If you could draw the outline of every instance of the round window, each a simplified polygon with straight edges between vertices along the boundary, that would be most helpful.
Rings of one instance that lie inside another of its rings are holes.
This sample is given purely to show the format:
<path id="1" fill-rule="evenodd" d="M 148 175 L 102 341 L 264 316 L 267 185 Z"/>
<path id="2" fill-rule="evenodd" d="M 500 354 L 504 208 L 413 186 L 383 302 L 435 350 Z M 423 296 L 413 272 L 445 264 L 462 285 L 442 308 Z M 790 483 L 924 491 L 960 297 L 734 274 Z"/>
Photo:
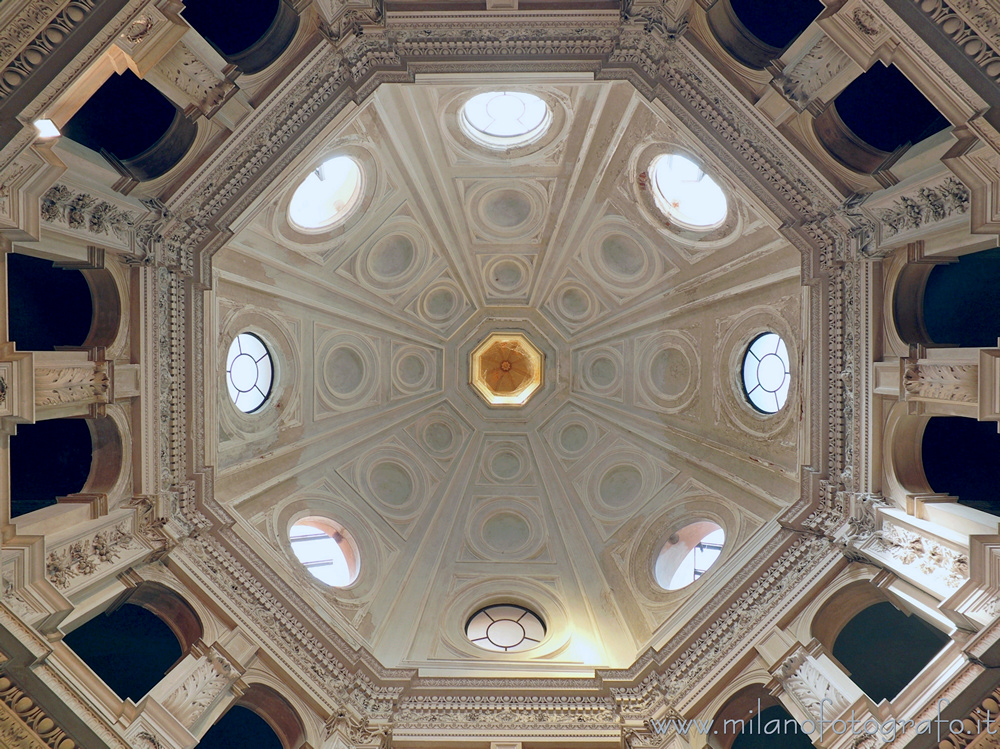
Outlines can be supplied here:
<path id="1" fill-rule="evenodd" d="M 689 524 L 670 536 L 660 551 L 655 561 L 655 578 L 658 584 L 667 590 L 677 590 L 691 584 L 705 574 L 720 556 L 725 540 L 725 533 L 719 525 L 710 521 L 700 521 Z"/>
<path id="2" fill-rule="evenodd" d="M 689 159 L 678 154 L 663 154 L 652 160 L 649 171 L 655 204 L 668 218 L 687 228 L 702 230 L 714 228 L 725 220 L 727 213 L 727 201 L 724 193 L 717 183 L 703 172 L 699 166 Z"/>
<path id="3" fill-rule="evenodd" d="M 296 188 L 289 205 L 289 218 L 293 225 L 305 230 L 312 231 L 329 228 L 345 218 L 358 203 L 362 193 L 362 172 L 357 162 L 349 156 L 336 156 L 325 161 L 317 168 Z"/>
<path id="4" fill-rule="evenodd" d="M 273 382 L 273 367 L 270 354 L 261 339 L 251 333 L 239 333 L 229 347 L 226 366 L 228 391 L 233 402 L 239 410 L 248 413 L 258 410 L 264 403 L 270 394 Z"/>
<path id="5" fill-rule="evenodd" d="M 469 99 L 461 108 L 460 119 L 464 132 L 474 141 L 491 148 L 510 148 L 531 143 L 545 133 L 552 120 L 552 114 L 547 104 L 538 96 L 520 92 L 498 91 L 479 94 Z"/>
<path id="6" fill-rule="evenodd" d="M 356 579 L 359 571 L 360 558 L 353 540 L 345 529 L 335 522 L 319 517 L 309 517 L 297 521 L 289 530 L 289 539 L 294 555 L 312 575 L 327 585 L 338 587 L 348 586 Z"/>
<path id="7" fill-rule="evenodd" d="M 742 375 L 744 390 L 749 401 L 754 408 L 763 413 L 775 413 L 783 407 L 787 399 L 790 386 L 790 363 L 786 345 L 780 336 L 771 332 L 759 336 L 751 343 L 744 357 Z"/>
<path id="8" fill-rule="evenodd" d="M 514 652 L 527 650 L 536 646 L 540 643 L 546 632 L 545 625 L 537 614 L 521 606 L 514 604 L 499 604 L 483 608 L 471 616 L 466 625 L 466 635 L 473 644 L 485 650 L 497 652 Z"/>

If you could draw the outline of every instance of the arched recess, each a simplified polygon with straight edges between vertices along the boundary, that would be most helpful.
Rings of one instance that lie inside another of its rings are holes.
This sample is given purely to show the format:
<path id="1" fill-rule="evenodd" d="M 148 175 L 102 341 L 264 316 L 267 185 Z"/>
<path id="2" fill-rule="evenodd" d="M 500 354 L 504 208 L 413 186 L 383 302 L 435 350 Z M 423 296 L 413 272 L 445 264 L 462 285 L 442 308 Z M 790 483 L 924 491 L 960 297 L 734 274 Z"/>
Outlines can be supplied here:
<path id="1" fill-rule="evenodd" d="M 121 330 L 123 301 L 119 286 L 111 272 L 103 268 L 81 270 L 90 290 L 92 305 L 91 326 L 87 337 L 83 344 L 84 347 L 102 347 L 111 348 L 118 341 Z"/>
<path id="2" fill-rule="evenodd" d="M 754 684 L 737 691 L 716 714 L 712 723 L 714 731 L 707 737 L 710 749 L 809 749 L 812 745 L 809 735 L 803 732 L 799 723 L 762 684 Z"/>
<path id="3" fill-rule="evenodd" d="M 885 482 L 884 495 L 894 501 L 899 508 L 906 509 L 907 495 L 930 494 L 934 493 L 923 470 L 922 448 L 923 432 L 931 416 L 909 414 L 908 403 L 897 403 L 890 410 L 883 431 L 882 457 Z"/>
<path id="4" fill-rule="evenodd" d="M 156 583 L 144 582 L 108 608 L 66 634 L 62 640 L 122 699 L 130 698 L 136 703 L 157 684 L 169 670 L 189 652 L 191 647 L 202 635 L 201 623 L 194 611 L 179 595 L 165 586 Z"/>
<path id="5" fill-rule="evenodd" d="M 907 343 L 930 347 L 953 346 L 976 348 L 995 347 L 1000 336 L 1000 294 L 995 293 L 1000 286 L 1000 247 L 931 263 L 909 263 L 900 271 L 893 293 L 893 310 L 899 335 Z"/>
<path id="6" fill-rule="evenodd" d="M 112 347 L 118 342 L 122 321 L 122 294 L 119 283 L 111 272 L 104 268 L 72 268 L 49 260 L 16 253 L 7 253 L 7 293 L 8 340 L 14 341 L 21 351 L 50 351 L 60 347 Z"/>
<path id="7" fill-rule="evenodd" d="M 202 0 L 186 4 L 183 17 L 230 62 L 236 64 L 244 73 L 255 74 L 270 66 L 290 44 L 299 27 L 299 17 L 292 4 L 285 0 L 251 0 L 241 3 L 239 13 L 232 13 L 232 6 L 223 0 Z"/>
<path id="8" fill-rule="evenodd" d="M 849 84 L 823 111 L 814 121 L 815 134 L 834 159 L 861 174 L 873 174 L 891 165 L 912 145 L 947 127 L 949 123 L 911 82 L 894 66 L 877 64 Z M 906 112 L 907 116 L 899 117 L 898 112 Z"/>
<path id="9" fill-rule="evenodd" d="M 182 655 L 189 653 L 194 644 L 204 636 L 204 628 L 200 617 L 191 605 L 178 593 L 162 583 L 151 581 L 144 581 L 130 592 L 124 602 L 141 607 L 151 612 L 167 625 L 176 638 L 182 649 Z"/>
<path id="10" fill-rule="evenodd" d="M 197 125 L 151 84 L 138 78 L 130 70 L 118 75 L 112 75 L 83 105 L 64 126 L 63 135 L 103 155 L 117 171 L 137 181 L 151 180 L 163 175 L 179 163 L 195 140 Z"/>
<path id="11" fill-rule="evenodd" d="M 246 746 L 246 737 L 253 735 L 256 749 L 298 749 L 306 742 L 305 728 L 298 714 L 284 698 L 269 686 L 255 683 L 221 716 L 202 738 L 198 746 L 204 749 L 241 749 Z"/>
<path id="12" fill-rule="evenodd" d="M 997 488 L 1000 484 L 1000 435 L 995 422 L 980 422 L 968 418 L 935 416 L 928 420 L 921 436 L 921 459 L 923 472 L 933 492 L 955 496 L 959 504 L 1000 517 L 1000 499 L 997 494 Z"/>
<path id="13" fill-rule="evenodd" d="M 813 621 L 813 634 L 852 679 L 875 703 L 895 698 L 949 641 L 948 636 L 918 617 L 899 610 L 879 589 L 867 582 L 857 582 L 840 589 L 823 604 Z"/>
<path id="14" fill-rule="evenodd" d="M 763 69 L 773 60 L 779 57 L 822 11 L 824 6 L 817 0 L 717 0 L 707 9 L 707 17 L 710 28 L 722 46 L 740 63 L 754 69 Z"/>

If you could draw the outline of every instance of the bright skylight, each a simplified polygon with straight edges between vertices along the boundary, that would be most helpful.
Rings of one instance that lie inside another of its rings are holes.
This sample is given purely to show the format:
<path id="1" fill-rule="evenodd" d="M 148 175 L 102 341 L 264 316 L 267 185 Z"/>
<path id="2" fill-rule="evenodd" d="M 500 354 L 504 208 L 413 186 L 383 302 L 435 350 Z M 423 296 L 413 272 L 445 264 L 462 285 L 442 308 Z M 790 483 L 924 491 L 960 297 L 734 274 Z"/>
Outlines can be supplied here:
<path id="1" fill-rule="evenodd" d="M 344 587 L 351 584 L 357 577 L 356 555 L 344 531 L 323 520 L 306 519 L 293 525 L 290 531 L 289 538 L 294 554 L 312 575 L 327 585 L 338 587 Z"/>
<path id="2" fill-rule="evenodd" d="M 702 171 L 699 166 L 687 158 L 677 154 L 657 156 L 650 165 L 650 175 L 656 205 L 667 217 L 688 228 L 703 229 L 715 227 L 723 221 L 727 214 L 727 200 L 720 186 Z"/>
<path id="3" fill-rule="evenodd" d="M 720 556 L 725 540 L 725 531 L 717 524 L 706 519 L 688 524 L 672 535 L 666 542 L 660 551 L 655 562 L 655 577 L 659 585 L 667 590 L 677 590 L 691 584 L 707 572 Z"/>
<path id="4" fill-rule="evenodd" d="M 262 341 L 255 335 L 248 333 L 240 333 L 233 341 L 228 351 L 226 368 L 228 392 L 235 406 L 246 414 L 260 409 L 270 393 L 273 380 L 273 369 L 270 354 Z"/>
<path id="5" fill-rule="evenodd" d="M 493 148 L 509 148 L 530 143 L 542 135 L 551 123 L 551 113 L 546 103 L 535 95 L 519 92 L 501 91 L 484 93 L 472 97 L 462 107 L 460 118 L 467 135 L 483 145 Z"/>
<path id="6" fill-rule="evenodd" d="M 355 207 L 362 193 L 362 176 L 360 168 L 355 160 L 347 156 L 337 156 L 324 162 L 301 183 L 294 193 L 289 206 L 289 216 L 292 223 L 304 229 L 311 230 L 328 228 L 344 218 Z"/>
<path id="7" fill-rule="evenodd" d="M 720 528 L 706 536 L 693 548 L 688 552 L 675 572 L 667 586 L 668 590 L 677 590 L 695 581 L 713 565 L 720 555 L 725 539 L 725 532 Z"/>
<path id="8" fill-rule="evenodd" d="M 484 608 L 473 615 L 466 624 L 466 635 L 472 643 L 486 650 L 498 652 L 513 652 L 527 650 L 539 644 L 545 633 L 545 626 L 536 614 L 525 608 L 512 604 L 501 604 Z"/>
<path id="9" fill-rule="evenodd" d="M 743 361 L 743 385 L 750 403 L 758 410 L 765 413 L 775 413 L 783 407 L 787 399 L 790 385 L 790 368 L 787 348 L 780 336 L 775 333 L 766 333 L 756 338 L 748 349 Z"/>

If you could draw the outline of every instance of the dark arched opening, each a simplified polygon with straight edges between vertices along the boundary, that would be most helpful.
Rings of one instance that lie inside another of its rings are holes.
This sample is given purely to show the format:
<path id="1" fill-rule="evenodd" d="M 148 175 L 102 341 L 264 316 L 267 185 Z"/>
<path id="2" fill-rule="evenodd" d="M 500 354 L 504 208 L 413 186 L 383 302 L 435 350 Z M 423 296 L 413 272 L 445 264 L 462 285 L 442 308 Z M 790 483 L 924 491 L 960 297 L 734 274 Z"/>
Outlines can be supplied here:
<path id="1" fill-rule="evenodd" d="M 755 715 L 748 715 L 744 728 L 732 743 L 731 749 L 811 749 L 813 745 L 809 735 L 802 730 L 800 725 L 781 704 L 765 708 Z"/>
<path id="2" fill-rule="evenodd" d="M 710 749 L 806 749 L 812 746 L 809 736 L 784 708 L 777 699 L 760 684 L 754 684 L 737 691 L 715 715 L 713 721 L 715 728 L 707 738 Z"/>
<path id="3" fill-rule="evenodd" d="M 8 339 L 16 343 L 19 351 L 51 351 L 60 346 L 80 346 L 85 343 L 91 328 L 93 309 L 90 287 L 80 270 L 56 268 L 52 261 L 9 252 L 6 257 L 7 269 L 7 281 Z"/>
<path id="4" fill-rule="evenodd" d="M 236 64 L 244 72 L 250 74 L 260 72 L 276 60 L 292 40 L 298 27 L 299 18 L 293 8 L 283 0 L 249 0 L 241 3 L 239 13 L 232 14 L 231 5 L 221 0 L 193 0 L 186 4 L 183 15 L 185 19 L 229 61 Z"/>
<path id="5" fill-rule="evenodd" d="M 957 496 L 959 503 L 1000 517 L 1000 498 L 997 494 L 997 488 L 1000 484 L 1000 438 L 996 422 L 982 422 L 960 417 L 932 417 L 924 429 L 921 449 L 924 473 L 934 492 Z"/>
<path id="6" fill-rule="evenodd" d="M 815 121 L 816 134 L 827 149 L 838 161 L 859 172 L 872 174 L 901 152 L 905 145 L 917 143 L 947 127 L 949 123 L 924 96 L 896 67 L 877 64 L 848 85 Z"/>
<path id="7" fill-rule="evenodd" d="M 866 608 L 857 614 L 839 631 L 831 653 L 846 669 L 855 683 L 875 702 L 894 699 L 948 642 L 948 637 L 916 616 L 908 616 L 888 602 L 880 602 Z"/>
<path id="8" fill-rule="evenodd" d="M 64 641 L 119 697 L 137 702 L 162 679 L 165 674 L 183 655 L 181 645 L 169 626 L 154 613 L 141 606 L 127 603 L 97 616 L 66 635 Z"/>
<path id="9" fill-rule="evenodd" d="M 923 297 L 923 313 L 925 326 L 930 337 L 935 342 L 966 347 L 996 347 L 1000 332 L 1000 247 L 960 257 L 959 262 L 934 266 L 929 275 Z"/>
<path id="10" fill-rule="evenodd" d="M 181 160 L 193 142 L 198 127 L 151 84 L 126 71 L 120 75 L 112 75 L 83 105 L 63 128 L 63 135 L 103 155 L 120 171 L 139 181 L 153 179 L 164 174 Z"/>
<path id="11" fill-rule="evenodd" d="M 57 503 L 57 497 L 81 492 L 91 471 L 93 452 L 92 435 L 85 419 L 54 419 L 18 426 L 16 435 L 11 438 L 9 450 L 10 474 L 11 517 L 16 517 Z"/>
<path id="12" fill-rule="evenodd" d="M 253 736 L 255 749 L 299 749 L 305 742 L 305 730 L 300 718 L 288 702 L 271 688 L 254 683 L 240 698 L 230 710 L 219 719 L 205 735 L 198 746 L 207 749 L 243 749 L 248 735 Z"/>
<path id="13" fill-rule="evenodd" d="M 237 704 L 225 713 L 206 733 L 197 746 L 201 749 L 245 749 L 251 743 L 255 749 L 283 749 L 281 741 L 266 721 L 250 709 Z M 248 737 L 252 737 L 252 742 L 248 741 Z"/>
<path id="14" fill-rule="evenodd" d="M 709 24 L 716 37 L 729 53 L 743 64 L 756 69 L 762 69 L 772 60 L 780 56 L 823 10 L 823 4 L 818 0 L 717 0 L 707 11 Z"/>

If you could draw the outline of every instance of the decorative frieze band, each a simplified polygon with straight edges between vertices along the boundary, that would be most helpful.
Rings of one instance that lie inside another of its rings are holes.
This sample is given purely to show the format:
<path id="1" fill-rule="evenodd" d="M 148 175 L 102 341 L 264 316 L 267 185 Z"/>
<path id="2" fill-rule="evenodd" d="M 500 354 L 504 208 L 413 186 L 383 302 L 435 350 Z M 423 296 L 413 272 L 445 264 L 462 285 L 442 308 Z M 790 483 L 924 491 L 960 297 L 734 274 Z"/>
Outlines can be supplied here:
<path id="1" fill-rule="evenodd" d="M 50 20 L 46 26 L 38 32 L 32 40 L 0 73 L 0 102 L 9 97 L 17 87 L 21 85 L 44 60 L 54 52 L 63 41 L 95 8 L 94 0 L 73 0 Z M 45 5 L 39 11 L 44 12 Z M 15 35 L 19 29 L 13 29 Z M 4 48 L 0 46 L 0 54 Z"/>
<path id="2" fill-rule="evenodd" d="M 49 551 L 46 558 L 46 576 L 58 588 L 67 589 L 79 578 L 93 576 L 104 568 L 111 565 L 128 552 L 135 552 L 145 548 L 133 533 L 130 521 L 123 521 L 83 539 Z"/>
<path id="3" fill-rule="evenodd" d="M 77 745 L 53 719 L 37 705 L 33 699 L 28 695 L 5 674 L 0 673 L 0 744 L 8 749 L 76 749 Z"/>

